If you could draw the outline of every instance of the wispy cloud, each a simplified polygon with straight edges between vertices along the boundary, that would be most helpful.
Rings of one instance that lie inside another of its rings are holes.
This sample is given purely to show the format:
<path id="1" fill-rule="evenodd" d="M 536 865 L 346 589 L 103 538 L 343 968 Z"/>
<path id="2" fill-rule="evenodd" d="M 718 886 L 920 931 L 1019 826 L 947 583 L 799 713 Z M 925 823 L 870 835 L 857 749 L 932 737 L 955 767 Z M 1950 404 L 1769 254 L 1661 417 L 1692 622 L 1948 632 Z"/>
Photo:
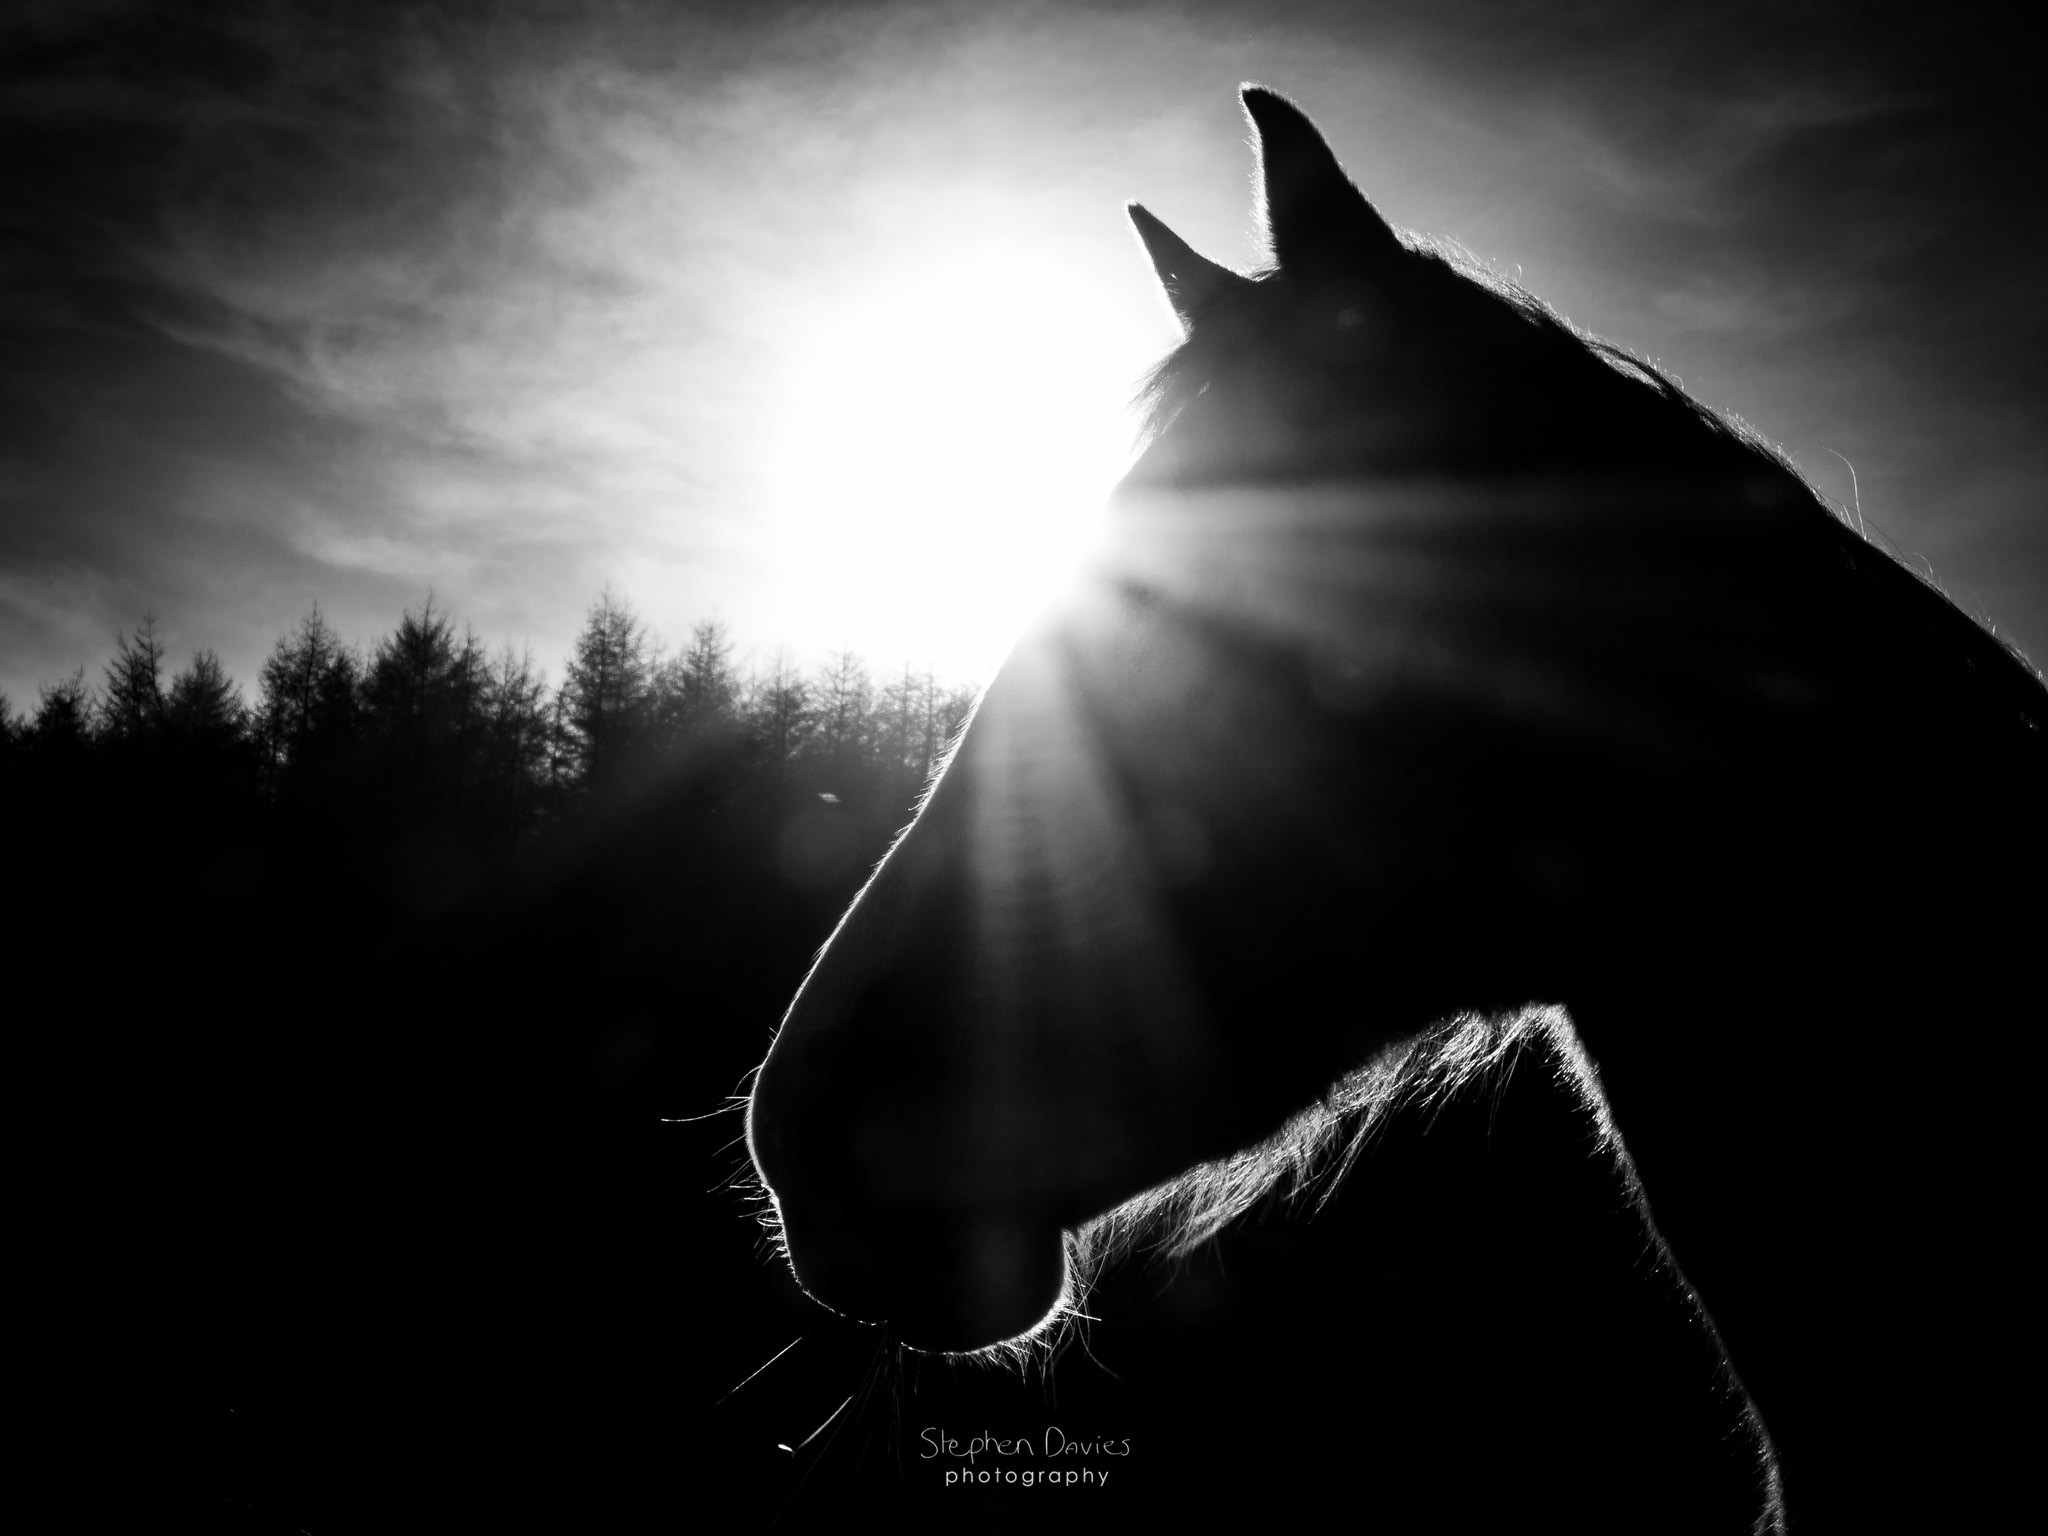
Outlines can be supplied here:
<path id="1" fill-rule="evenodd" d="M 132 623 L 143 605 L 208 614 L 208 639 L 242 672 L 309 601 L 369 632 L 430 585 L 489 632 L 559 655 L 592 590 L 612 579 L 670 624 L 718 610 L 761 643 L 841 640 L 911 646 L 913 637 L 787 580 L 791 531 L 774 521 L 814 411 L 893 431 L 848 351 L 846 315 L 915 294 L 959 308 L 945 413 L 974 398 L 1026 416 L 997 352 L 1040 345 L 1095 359 L 1061 409 L 1113 418 L 1134 376 L 1169 336 L 1117 217 L 1120 200 L 1140 195 L 1221 260 L 1253 260 L 1234 82 L 1254 76 L 1298 93 L 1389 213 L 1495 258 L 1578 319 L 1662 360 L 1793 447 L 1847 446 L 1880 503 L 1939 483 L 1942 456 L 2020 453 L 2001 402 L 2028 356 L 2019 274 L 1983 239 L 1973 139 L 1938 70 L 1908 68 L 1866 27 L 1608 4 L 1339 9 L 1310 5 L 983 6 L 906 2 L 825 7 L 421 6 L 402 10 L 142 5 L 12 7 L 0 35 L 15 60 L 0 114 L 21 144 L 0 218 L 0 565 L 21 592 L 93 604 L 93 631 Z M 985 289 L 931 281 L 922 253 L 1019 253 L 1072 294 L 1052 303 L 1000 258 Z M 56 598 L 18 601 L 3 667 L 12 693 L 73 640 L 31 637 Z M 1971 279 L 1954 269 L 1961 237 L 1985 267 Z M 1882 421 L 1877 452 L 1853 439 L 1856 420 Z M 1986 501 L 1972 528 L 2011 529 Z"/>

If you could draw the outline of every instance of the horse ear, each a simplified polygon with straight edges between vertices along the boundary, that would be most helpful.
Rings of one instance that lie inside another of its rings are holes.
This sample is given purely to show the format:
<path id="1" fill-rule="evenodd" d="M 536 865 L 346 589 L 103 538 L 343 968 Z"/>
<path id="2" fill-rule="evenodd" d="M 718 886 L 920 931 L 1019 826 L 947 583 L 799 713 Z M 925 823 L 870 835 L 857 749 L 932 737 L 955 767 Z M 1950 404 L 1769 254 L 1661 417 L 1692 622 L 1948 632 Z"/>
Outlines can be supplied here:
<path id="1" fill-rule="evenodd" d="M 1306 273 L 1355 270 L 1359 265 L 1384 261 L 1404 249 L 1394 233 L 1342 171 L 1323 137 L 1295 105 L 1263 87 L 1248 84 L 1241 88 L 1242 104 L 1257 133 L 1263 214 L 1273 258 L 1282 272 Z"/>
<path id="2" fill-rule="evenodd" d="M 1197 254 L 1183 239 L 1136 202 L 1127 205 L 1127 213 L 1146 249 L 1168 299 L 1183 324 L 1192 328 L 1197 313 L 1234 288 L 1251 286 L 1250 280 Z"/>

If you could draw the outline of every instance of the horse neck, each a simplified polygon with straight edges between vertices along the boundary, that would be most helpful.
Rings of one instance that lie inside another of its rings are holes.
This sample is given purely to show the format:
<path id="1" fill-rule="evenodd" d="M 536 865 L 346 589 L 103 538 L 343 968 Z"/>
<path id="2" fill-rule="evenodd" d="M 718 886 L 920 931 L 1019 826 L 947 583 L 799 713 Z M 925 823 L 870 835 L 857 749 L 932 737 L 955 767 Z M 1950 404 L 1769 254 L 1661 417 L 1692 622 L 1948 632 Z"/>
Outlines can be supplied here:
<path id="1" fill-rule="evenodd" d="M 1392 924 L 1418 961 L 1379 969 L 1382 1007 L 1415 1028 L 1458 1008 L 1581 999 L 1601 1018 L 1684 983 L 1725 1000 L 1762 989 L 1882 994 L 1883 966 L 1851 965 L 1861 913 L 1925 911 L 1931 892 L 1950 892 L 1941 914 L 1915 920 L 1940 957 L 1970 946 L 1969 910 L 2002 866 L 2042 850 L 2043 692 L 2026 668 L 1934 591 L 1835 521 L 1782 469 L 1750 456 L 1756 474 L 1568 474 L 1508 481 L 1339 478 L 1311 484 L 1183 484 L 1161 473 L 1135 475 L 1118 501 L 1113 574 L 1143 638 L 1094 670 L 1149 682 L 1102 696 L 1096 728 L 1139 802 L 1207 794 L 1189 809 L 1257 844 L 1313 806 L 1322 824 L 1286 857 L 1312 887 L 1297 921 L 1343 945 L 1345 925 Z M 1224 718 L 1259 741 L 1201 734 L 1202 718 Z M 1206 790 L 1172 768 L 1182 758 L 1208 764 Z M 1335 1054 L 1371 1049 L 1372 1030 Z"/>

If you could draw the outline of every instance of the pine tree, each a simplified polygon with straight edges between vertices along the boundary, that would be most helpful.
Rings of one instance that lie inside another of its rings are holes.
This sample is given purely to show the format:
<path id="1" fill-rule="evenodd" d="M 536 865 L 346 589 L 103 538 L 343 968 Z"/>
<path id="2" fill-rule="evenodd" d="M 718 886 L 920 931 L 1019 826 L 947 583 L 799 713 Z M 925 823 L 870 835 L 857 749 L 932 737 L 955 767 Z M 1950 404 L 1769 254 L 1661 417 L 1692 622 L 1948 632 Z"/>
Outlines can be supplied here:
<path id="1" fill-rule="evenodd" d="M 453 810 L 477 790 L 483 747 L 485 695 L 489 666 L 481 641 L 471 629 L 458 636 L 449 616 L 435 611 L 431 594 L 418 612 L 405 611 L 396 632 L 378 644 L 362 677 L 361 696 L 365 729 L 374 747 L 376 770 L 387 802 L 394 797 L 418 809 Z"/>
<path id="2" fill-rule="evenodd" d="M 778 774 L 785 771 L 805 745 L 811 731 L 810 687 L 783 652 L 778 651 L 765 674 L 756 676 L 749 689 L 744 713 L 755 751 Z"/>
<path id="3" fill-rule="evenodd" d="M 62 683 L 40 686 L 38 706 L 26 732 L 28 752 L 41 764 L 52 766 L 82 762 L 90 757 L 94 703 L 82 669 Z"/>
<path id="4" fill-rule="evenodd" d="M 227 674 L 217 654 L 208 648 L 199 650 L 188 667 L 174 677 L 165 701 L 165 722 L 173 737 L 185 741 L 230 739 L 238 736 L 244 728 L 248 712 L 238 688 Z"/>
<path id="5" fill-rule="evenodd" d="M 385 738 L 417 749 L 456 729 L 462 705 L 457 642 L 449 616 L 435 612 L 431 593 L 419 611 L 406 610 L 395 633 L 378 643 L 364 672 L 361 693 L 366 727 Z"/>
<path id="6" fill-rule="evenodd" d="M 271 783 L 274 787 L 301 776 L 334 767 L 356 743 L 359 721 L 358 690 L 361 668 L 354 652 L 343 645 L 316 605 L 292 634 L 279 640 L 260 672 L 259 737 Z"/>
<path id="7" fill-rule="evenodd" d="M 936 683 L 929 670 L 921 673 L 906 663 L 901 673 L 882 688 L 878 716 L 879 747 L 884 764 L 892 774 L 898 773 L 921 782 L 929 767 L 932 753 L 927 722 L 930 700 L 936 696 Z"/>
<path id="8" fill-rule="evenodd" d="M 697 624 L 693 629 L 690 646 L 682 658 L 683 697 L 687 714 L 693 722 L 728 719 L 731 715 L 738 699 L 738 681 L 731 662 L 733 646 L 722 624 L 712 621 Z"/>
<path id="9" fill-rule="evenodd" d="M 169 781 L 179 812 L 189 817 L 225 814 L 241 815 L 253 808 L 258 781 L 255 743 L 250 731 L 250 713 L 239 690 L 214 652 L 203 648 L 171 682 L 164 708 L 164 733 L 170 757 Z"/>
<path id="10" fill-rule="evenodd" d="M 514 653 L 508 644 L 486 668 L 481 685 L 482 740 L 479 767 L 485 825 L 493 839 L 503 839 L 525 829 L 540 813 L 551 772 L 553 713 L 544 674 L 534 665 L 530 653 Z"/>
<path id="11" fill-rule="evenodd" d="M 572 771 L 586 786 L 607 780 L 623 770 L 641 738 L 650 680 L 650 668 L 644 624 L 607 588 L 591 609 L 567 667 L 561 696 L 563 724 Z"/>
<path id="12" fill-rule="evenodd" d="M 813 692 L 817 753 L 829 777 L 846 793 L 863 776 L 870 756 L 872 685 L 865 663 L 851 651 L 834 652 L 820 672 Z"/>
<path id="13" fill-rule="evenodd" d="M 99 702 L 99 731 L 104 742 L 118 750 L 132 750 L 151 744 L 161 732 L 165 702 L 161 679 L 165 650 L 157 635 L 154 614 L 149 614 L 131 637 L 116 635 L 116 655 L 106 668 L 106 683 Z"/>
<path id="14" fill-rule="evenodd" d="M 694 626 L 689 645 L 681 654 L 658 663 L 652 670 L 648 706 L 650 742 L 658 756 L 671 760 L 682 759 L 712 742 L 728 738 L 738 719 L 740 684 L 731 662 L 732 645 L 721 624 L 709 622 Z"/>

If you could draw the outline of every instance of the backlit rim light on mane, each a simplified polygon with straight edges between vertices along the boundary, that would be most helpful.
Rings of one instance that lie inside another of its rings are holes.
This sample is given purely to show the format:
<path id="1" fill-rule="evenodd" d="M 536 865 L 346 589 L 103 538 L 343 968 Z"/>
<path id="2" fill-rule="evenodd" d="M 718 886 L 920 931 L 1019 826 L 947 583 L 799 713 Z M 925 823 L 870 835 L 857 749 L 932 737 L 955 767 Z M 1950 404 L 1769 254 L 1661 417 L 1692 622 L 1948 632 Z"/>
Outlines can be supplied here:
<path id="1" fill-rule="evenodd" d="M 1088 1296 L 1112 1268 L 1141 1254 L 1169 1262 L 1182 1261 L 1270 1196 L 1318 1213 L 1332 1198 L 1388 1114 L 1408 1106 L 1428 1106 L 1464 1092 L 1500 1091 L 1527 1051 L 1533 1050 L 1592 1108 L 1595 1135 L 1586 1153 L 1617 1158 L 1633 1183 L 1633 1171 L 1614 1129 L 1595 1069 L 1562 1007 L 1534 1005 L 1499 1015 L 1464 1014 L 1414 1039 L 1394 1046 L 1339 1080 L 1322 1099 L 1300 1112 L 1263 1144 L 1189 1170 L 1065 1234 L 1066 1282 L 1056 1306 L 1032 1329 L 1021 1336 L 968 1352 L 934 1351 L 899 1342 L 912 1353 L 1020 1369 L 1047 1363 L 1070 1333 L 1086 1329 Z M 751 1164 L 741 1175 L 743 1185 L 759 1202 L 758 1216 L 781 1257 L 787 1260 L 777 1205 Z"/>
<path id="2" fill-rule="evenodd" d="M 1316 1214 L 1330 1201 L 1388 1114 L 1407 1106 L 1426 1106 L 1457 1094 L 1503 1087 L 1525 1052 L 1535 1049 L 1594 1106 L 1596 1142 L 1587 1153 L 1623 1157 L 1594 1071 L 1563 1008 L 1535 1005 L 1499 1015 L 1460 1014 L 1414 1040 L 1390 1047 L 1334 1084 L 1324 1098 L 1300 1112 L 1263 1144 L 1193 1169 L 1134 1198 L 1066 1235 L 1067 1285 L 1057 1308 L 1027 1335 L 956 1357 L 1024 1367 L 1049 1356 L 1071 1329 L 1086 1327 L 1086 1298 L 1112 1267 L 1141 1254 L 1173 1263 L 1185 1259 L 1270 1196 Z"/>

